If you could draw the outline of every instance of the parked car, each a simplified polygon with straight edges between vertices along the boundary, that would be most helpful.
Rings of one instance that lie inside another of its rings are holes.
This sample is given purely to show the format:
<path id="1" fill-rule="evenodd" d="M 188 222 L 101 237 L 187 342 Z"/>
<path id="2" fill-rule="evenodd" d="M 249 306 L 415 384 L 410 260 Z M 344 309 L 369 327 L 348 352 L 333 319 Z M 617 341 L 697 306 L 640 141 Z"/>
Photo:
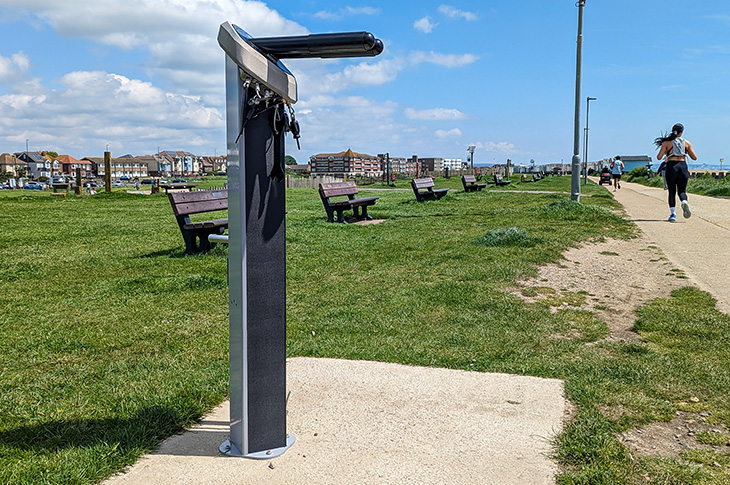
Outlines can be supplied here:
<path id="1" fill-rule="evenodd" d="M 129 179 L 129 177 L 125 175 L 124 175 L 120 177 L 119 176 L 119 180 L 124 181 L 128 181 Z"/>
<path id="2" fill-rule="evenodd" d="M 83 187 L 91 188 L 95 188 L 100 186 L 94 181 L 87 181 L 83 183 Z"/>
<path id="3" fill-rule="evenodd" d="M 150 179 L 142 179 L 140 182 L 141 184 L 146 185 L 152 185 L 152 180 Z"/>
<path id="4" fill-rule="evenodd" d="M 172 180 L 172 183 L 187 183 L 188 181 L 184 179 L 180 178 L 177 178 Z"/>
<path id="5" fill-rule="evenodd" d="M 28 182 L 23 185 L 23 189 L 30 190 L 44 190 L 44 184 L 43 184 L 39 182 L 35 182 L 31 181 L 32 182 Z"/>
<path id="6" fill-rule="evenodd" d="M 111 182 L 112 187 L 123 187 L 126 185 L 120 180 L 114 180 L 116 181 L 112 181 L 112 184 Z"/>

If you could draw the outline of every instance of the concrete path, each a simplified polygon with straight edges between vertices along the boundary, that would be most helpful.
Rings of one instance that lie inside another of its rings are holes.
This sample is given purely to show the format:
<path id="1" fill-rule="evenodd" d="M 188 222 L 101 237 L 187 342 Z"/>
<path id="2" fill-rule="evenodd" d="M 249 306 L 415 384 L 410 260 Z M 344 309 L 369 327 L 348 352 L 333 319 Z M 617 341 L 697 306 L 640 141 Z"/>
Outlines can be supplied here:
<path id="1" fill-rule="evenodd" d="M 672 263 L 687 274 L 691 282 L 717 299 L 719 311 L 730 314 L 730 273 L 726 266 L 730 261 L 730 200 L 689 194 L 688 199 L 692 213 L 690 219 L 684 219 L 679 202 L 677 202 L 677 222 L 671 223 L 667 221 L 669 215 L 668 192 L 660 188 L 647 187 L 642 185 L 622 182 L 622 188 L 613 194 L 618 202 L 622 204 L 629 216 L 649 238 L 657 244 Z"/>
<path id="2" fill-rule="evenodd" d="M 566 410 L 561 381 L 503 374 L 490 374 L 372 362 L 306 358 L 292 358 L 287 363 L 288 388 L 293 391 L 289 401 L 288 432 L 296 436 L 296 443 L 280 457 L 263 461 L 223 456 L 217 448 L 228 437 L 228 402 L 218 408 L 194 429 L 166 440 L 158 451 L 143 458 L 126 473 L 107 480 L 107 484 L 259 484 L 263 485 L 438 484 L 532 485 L 553 484 L 559 468 L 550 458 L 553 438 L 561 431 Z"/>

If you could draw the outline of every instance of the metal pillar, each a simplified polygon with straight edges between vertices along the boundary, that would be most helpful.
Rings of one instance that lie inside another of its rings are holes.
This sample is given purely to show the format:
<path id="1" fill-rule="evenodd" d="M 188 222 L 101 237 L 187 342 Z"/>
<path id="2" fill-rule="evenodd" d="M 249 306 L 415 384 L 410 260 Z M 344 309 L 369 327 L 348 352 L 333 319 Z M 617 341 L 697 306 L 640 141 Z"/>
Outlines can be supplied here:
<path id="1" fill-rule="evenodd" d="M 588 159 L 588 152 L 589 126 L 589 111 L 590 101 L 598 99 L 594 97 L 587 97 L 586 100 L 587 107 L 586 114 L 586 126 L 584 130 L 584 154 L 583 161 L 584 165 L 583 180 L 584 185 L 587 184 L 587 177 L 588 165 L 587 167 Z"/>
<path id="2" fill-rule="evenodd" d="M 581 187 L 580 189 L 580 170 L 581 166 L 580 159 L 580 109 L 581 87 L 582 55 L 583 33 L 582 35 L 583 25 L 583 9 L 587 0 L 578 0 L 577 4 L 579 8 L 578 31 L 577 43 L 576 66 L 575 103 L 574 136 L 574 144 L 572 161 L 571 166 L 571 200 L 580 202 Z"/>
<path id="3" fill-rule="evenodd" d="M 246 32 L 226 21 L 220 28 L 218 42 L 226 54 L 226 81 L 229 223 L 228 244 L 230 383 L 230 438 L 218 447 L 224 454 L 259 459 L 268 459 L 281 455 L 295 442 L 294 436 L 286 433 L 286 323 L 285 187 L 284 172 L 286 131 L 290 131 L 299 144 L 299 127 L 291 107 L 297 100 L 297 81 L 279 58 L 372 56 L 381 53 L 384 45 L 369 33 L 335 34 L 253 39 Z"/>

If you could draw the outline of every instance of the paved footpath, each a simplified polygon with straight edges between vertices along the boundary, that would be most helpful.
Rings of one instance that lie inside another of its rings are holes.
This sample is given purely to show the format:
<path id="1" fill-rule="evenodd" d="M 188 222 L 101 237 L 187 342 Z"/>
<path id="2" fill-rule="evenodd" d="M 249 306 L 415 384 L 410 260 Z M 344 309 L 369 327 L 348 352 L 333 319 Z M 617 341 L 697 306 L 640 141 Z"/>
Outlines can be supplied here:
<path id="1" fill-rule="evenodd" d="M 667 222 L 669 215 L 668 192 L 660 188 L 654 188 L 632 183 L 622 183 L 622 188 L 613 194 L 618 202 L 622 204 L 629 216 L 639 227 L 663 252 L 672 263 L 687 274 L 691 283 L 708 292 L 718 300 L 718 310 L 730 314 L 730 272 L 726 266 L 730 261 L 730 200 L 689 194 L 688 199 L 692 213 L 690 219 L 683 219 L 681 206 L 677 202 L 677 223 Z"/>

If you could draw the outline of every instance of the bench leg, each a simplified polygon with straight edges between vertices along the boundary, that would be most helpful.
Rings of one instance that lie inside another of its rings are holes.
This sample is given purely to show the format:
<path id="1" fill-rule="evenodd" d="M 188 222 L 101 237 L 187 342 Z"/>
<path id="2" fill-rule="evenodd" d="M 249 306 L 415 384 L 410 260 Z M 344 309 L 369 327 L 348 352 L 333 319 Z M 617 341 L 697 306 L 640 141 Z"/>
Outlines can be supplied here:
<path id="1" fill-rule="evenodd" d="M 355 219 L 361 219 L 362 217 L 360 214 L 360 208 L 359 206 L 355 206 L 353 207 L 352 208 L 353 212 L 353 216 L 351 216 Z M 365 215 L 365 211 L 363 206 L 363 216 Z"/>
<path id="2" fill-rule="evenodd" d="M 327 222 L 332 223 L 334 222 L 334 209 L 330 208 L 326 208 L 327 216 Z"/>
<path id="3" fill-rule="evenodd" d="M 340 223 L 348 223 L 344 220 L 343 211 L 344 213 L 344 208 L 340 208 L 342 209 L 336 209 L 337 211 L 337 222 Z"/>
<path id="4" fill-rule="evenodd" d="M 184 231 L 183 236 L 185 244 L 185 250 L 184 255 L 191 255 L 199 253 L 198 245 L 196 243 L 196 234 L 192 231 Z"/>
<path id="5" fill-rule="evenodd" d="M 366 220 L 370 220 L 374 219 L 369 215 L 367 211 L 367 206 L 362 206 L 362 219 Z"/>
<path id="6" fill-rule="evenodd" d="M 199 233 L 199 252 L 205 254 L 209 252 L 211 248 L 211 244 L 209 240 L 208 239 L 208 234 L 213 233 L 211 232 L 207 232 L 203 233 Z"/>

